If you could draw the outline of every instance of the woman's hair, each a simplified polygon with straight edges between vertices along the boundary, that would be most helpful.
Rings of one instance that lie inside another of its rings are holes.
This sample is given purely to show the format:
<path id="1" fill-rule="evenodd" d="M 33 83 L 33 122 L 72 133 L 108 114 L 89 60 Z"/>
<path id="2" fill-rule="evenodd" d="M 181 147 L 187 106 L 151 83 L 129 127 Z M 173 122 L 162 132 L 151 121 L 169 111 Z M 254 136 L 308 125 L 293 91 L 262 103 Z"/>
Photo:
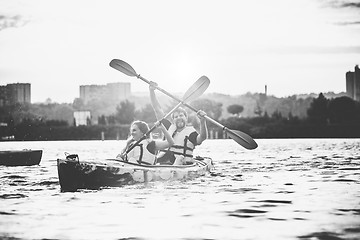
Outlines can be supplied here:
<path id="1" fill-rule="evenodd" d="M 148 130 L 149 132 L 149 128 L 148 124 L 142 121 L 138 120 L 134 121 L 131 125 L 132 127 L 132 125 L 136 125 L 140 130 L 144 135 Z"/>

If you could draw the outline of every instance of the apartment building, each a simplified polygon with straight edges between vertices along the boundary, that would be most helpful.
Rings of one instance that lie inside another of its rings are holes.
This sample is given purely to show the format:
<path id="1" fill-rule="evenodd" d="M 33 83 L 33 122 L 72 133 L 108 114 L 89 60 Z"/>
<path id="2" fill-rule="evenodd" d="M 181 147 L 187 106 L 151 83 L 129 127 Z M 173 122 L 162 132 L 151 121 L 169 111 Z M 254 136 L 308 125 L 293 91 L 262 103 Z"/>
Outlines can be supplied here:
<path id="1" fill-rule="evenodd" d="M 117 83 L 109 83 L 105 85 L 81 85 L 80 88 L 80 100 L 81 98 L 85 105 L 86 104 L 92 100 L 96 100 L 103 99 L 110 101 L 119 102 L 128 98 L 131 96 L 131 84 L 127 82 L 119 82 Z"/>
<path id="2" fill-rule="evenodd" d="M 16 103 L 31 103 L 31 84 L 29 83 L 16 83 L 12 84 L 9 84 L 1 86 L 0 87 L 0 106 L 12 105 Z"/>

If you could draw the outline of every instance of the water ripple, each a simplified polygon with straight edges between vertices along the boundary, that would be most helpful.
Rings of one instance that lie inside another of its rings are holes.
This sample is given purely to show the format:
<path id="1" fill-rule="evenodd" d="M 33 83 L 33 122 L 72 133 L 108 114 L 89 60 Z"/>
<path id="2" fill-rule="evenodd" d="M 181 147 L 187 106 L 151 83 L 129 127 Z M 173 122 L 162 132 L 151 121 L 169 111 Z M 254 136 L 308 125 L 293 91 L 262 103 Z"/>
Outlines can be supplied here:
<path id="1" fill-rule="evenodd" d="M 2 194 L 1 196 L 0 194 L 0 198 L 5 199 L 12 199 L 21 198 L 25 198 L 29 196 L 22 194 Z"/>
<path id="2" fill-rule="evenodd" d="M 184 240 L 216 239 L 221 240 L 248 239 L 315 239 L 319 240 L 332 239 L 360 239 L 359 215 L 360 139 L 258 139 L 259 148 L 251 151 L 242 148 L 231 140 L 208 140 L 196 149 L 198 155 L 212 157 L 215 164 L 215 170 L 206 176 L 186 181 L 181 181 L 130 185 L 126 185 L 116 188 L 105 187 L 97 190 L 82 190 L 72 193 L 62 193 L 59 185 L 55 158 L 64 157 L 63 151 L 79 153 L 81 159 L 107 158 L 116 155 L 124 145 L 125 141 L 68 141 L 46 142 L 23 142 L 1 143 L 14 149 L 19 146 L 29 148 L 44 147 L 44 157 L 40 166 L 7 168 L 0 166 L 0 201 L 5 204 L 0 204 L 0 239 L 65 239 L 69 240 L 82 239 L 179 239 Z"/>
<path id="3" fill-rule="evenodd" d="M 0 215 L 16 215 L 16 213 L 12 212 L 8 212 L 0 211 Z"/>
<path id="4" fill-rule="evenodd" d="M 314 239 L 325 240 L 344 240 L 343 238 L 339 237 L 340 235 L 336 233 L 330 232 L 315 232 L 307 235 L 299 236 L 297 237 L 300 239 L 306 239 L 310 240 Z"/>

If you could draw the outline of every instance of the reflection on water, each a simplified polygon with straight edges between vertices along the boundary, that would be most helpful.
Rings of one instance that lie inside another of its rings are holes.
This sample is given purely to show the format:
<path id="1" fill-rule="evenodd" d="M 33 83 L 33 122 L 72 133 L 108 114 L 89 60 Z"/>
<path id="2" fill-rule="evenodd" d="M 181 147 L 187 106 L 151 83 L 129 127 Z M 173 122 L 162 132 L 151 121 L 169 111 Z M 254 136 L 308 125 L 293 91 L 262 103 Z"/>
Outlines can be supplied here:
<path id="1" fill-rule="evenodd" d="M 64 157 L 64 152 L 77 153 L 81 159 L 102 159 L 115 157 L 123 146 L 125 141 L 5 142 L 0 143 L 1 149 L 43 149 L 43 157 L 40 166 L 16 167 L 8 167 L 0 166 L 0 238 L 11 239 L 119 239 L 123 238 L 140 239 L 360 239 L 360 139 L 283 139 L 281 140 L 258 140 L 259 148 L 251 151 L 244 149 L 231 140 L 208 140 L 196 150 L 197 155 L 213 157 L 216 169 L 206 176 L 184 182 L 160 182 L 127 186 L 116 188 L 106 188 L 96 191 L 85 190 L 73 193 L 61 193 L 57 178 L 56 159 Z"/>

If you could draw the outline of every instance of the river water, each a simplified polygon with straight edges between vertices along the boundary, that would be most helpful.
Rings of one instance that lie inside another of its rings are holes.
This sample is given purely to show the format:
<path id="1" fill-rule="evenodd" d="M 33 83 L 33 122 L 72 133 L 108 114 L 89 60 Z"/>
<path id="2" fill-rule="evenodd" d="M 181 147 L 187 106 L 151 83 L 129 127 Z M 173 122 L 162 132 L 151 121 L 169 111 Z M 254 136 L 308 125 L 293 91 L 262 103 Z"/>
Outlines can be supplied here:
<path id="1" fill-rule="evenodd" d="M 0 142 L 0 150 L 43 149 L 43 157 L 39 166 L 17 167 L 0 166 L 0 239 L 174 239 L 346 239 L 360 239 L 360 139 L 257 139 L 259 146 L 256 150 L 246 150 L 229 138 L 228 140 L 207 140 L 195 150 L 197 155 L 212 157 L 216 167 L 209 175 L 186 181 L 159 182 L 96 190 L 83 190 L 76 192 L 61 192 L 57 177 L 56 159 L 65 157 L 64 152 L 78 153 L 80 160 L 114 158 L 124 146 L 125 141 L 64 141 L 42 142 Z"/>

